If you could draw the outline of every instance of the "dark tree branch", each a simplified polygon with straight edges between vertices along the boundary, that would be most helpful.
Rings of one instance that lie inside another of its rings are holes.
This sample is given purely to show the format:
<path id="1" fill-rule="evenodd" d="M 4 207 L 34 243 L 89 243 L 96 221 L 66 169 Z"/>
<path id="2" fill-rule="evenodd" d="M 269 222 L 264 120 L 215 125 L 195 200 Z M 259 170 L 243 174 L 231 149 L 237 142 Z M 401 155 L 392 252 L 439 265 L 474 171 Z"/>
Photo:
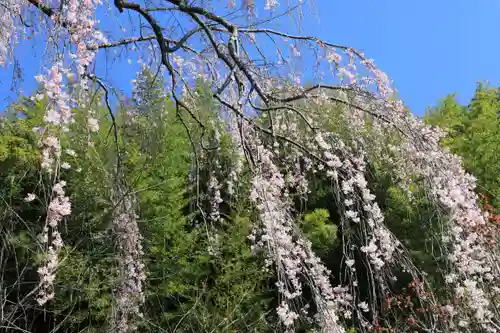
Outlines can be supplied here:
<path id="1" fill-rule="evenodd" d="M 51 17 L 55 14 L 54 10 L 49 7 L 48 7 L 43 4 L 38 0 L 26 0 L 29 2 L 33 5 L 39 9 L 46 15 L 49 17 Z"/>

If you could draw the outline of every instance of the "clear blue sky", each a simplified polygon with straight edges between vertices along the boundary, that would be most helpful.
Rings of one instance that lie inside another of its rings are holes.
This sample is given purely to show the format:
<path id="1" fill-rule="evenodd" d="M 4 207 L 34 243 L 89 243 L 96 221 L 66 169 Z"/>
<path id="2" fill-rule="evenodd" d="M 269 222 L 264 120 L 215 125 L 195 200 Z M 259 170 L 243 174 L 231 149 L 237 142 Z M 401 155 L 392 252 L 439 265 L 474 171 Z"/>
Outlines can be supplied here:
<path id="1" fill-rule="evenodd" d="M 494 0 L 421 0 L 417 1 L 399 0 L 351 0 L 347 1 L 325 0 L 317 0 L 321 23 L 319 30 L 315 29 L 320 36 L 341 43 L 348 43 L 363 50 L 370 57 L 392 78 L 404 101 L 416 114 L 423 114 L 427 105 L 433 105 L 447 94 L 457 92 L 459 100 L 464 103 L 470 99 L 478 81 L 488 80 L 492 86 L 500 86 L 500 1 Z"/>
<path id="2" fill-rule="evenodd" d="M 432 106 L 447 94 L 457 92 L 459 100 L 464 103 L 472 96 L 477 82 L 487 80 L 494 86 L 500 86 L 500 42 L 498 34 L 500 30 L 500 0 L 426 0 L 416 1 L 394 0 L 306 0 L 315 2 L 319 23 L 306 17 L 303 25 L 304 33 L 318 36 L 323 39 L 336 43 L 350 45 L 362 50 L 369 57 L 375 59 L 377 65 L 393 79 L 401 97 L 414 113 L 421 115 L 427 106 Z M 39 55 L 42 49 L 25 46 L 19 50 L 18 57 L 21 62 L 25 79 L 21 86 L 26 93 L 30 93 L 34 87 L 33 75 L 37 75 L 41 64 Z M 0 108 L 7 104 L 6 98 L 14 96 L 9 92 L 12 75 L 12 67 L 7 70 L 0 68 Z M 126 91 L 130 91 L 130 80 L 137 69 L 129 67 L 117 70 L 112 80 Z M 127 66 L 123 62 L 120 67 Z"/>

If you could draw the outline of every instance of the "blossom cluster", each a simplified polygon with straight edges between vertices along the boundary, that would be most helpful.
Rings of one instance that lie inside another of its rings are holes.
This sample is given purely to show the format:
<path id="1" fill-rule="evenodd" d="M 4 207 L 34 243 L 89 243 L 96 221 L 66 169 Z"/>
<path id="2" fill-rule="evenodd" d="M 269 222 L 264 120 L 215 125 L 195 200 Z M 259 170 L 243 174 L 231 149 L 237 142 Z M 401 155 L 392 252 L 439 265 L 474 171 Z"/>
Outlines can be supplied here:
<path id="1" fill-rule="evenodd" d="M 44 120 L 48 135 L 42 141 L 42 155 L 41 168 L 50 174 L 54 174 L 58 178 L 59 167 L 68 170 L 71 166 L 66 162 L 61 163 L 61 146 L 59 136 L 62 132 L 69 131 L 69 125 L 74 121 L 72 111 L 71 98 L 64 88 L 63 74 L 70 76 L 69 71 L 60 63 L 55 63 L 48 71 L 46 75 L 37 75 L 36 80 L 43 85 L 43 94 L 39 94 L 39 100 L 46 96 L 47 104 Z M 46 222 L 41 235 L 42 242 L 47 249 L 47 258 L 43 266 L 39 268 L 40 284 L 38 301 L 41 306 L 54 297 L 53 290 L 53 285 L 57 263 L 57 251 L 63 244 L 61 236 L 57 228 L 59 222 L 71 213 L 71 204 L 63 189 L 65 182 L 61 181 L 53 185 L 53 195 L 48 208 Z M 97 41 L 103 41 L 102 35 L 96 32 L 93 28 L 96 22 L 92 19 L 94 12 L 94 0 L 77 1 L 73 0 L 63 4 L 62 12 L 56 14 L 51 18 L 55 21 L 66 27 L 70 35 L 71 41 L 76 47 L 76 52 L 71 56 L 76 59 L 77 71 L 80 76 L 85 70 L 94 58 L 95 52 L 91 50 Z M 89 118 L 89 127 L 94 130 L 98 125 Z M 81 82 L 82 86 L 86 84 L 82 77 Z"/>
<path id="2" fill-rule="evenodd" d="M 365 162 L 363 158 L 357 158 L 351 155 L 342 142 L 337 140 L 337 143 L 333 146 L 326 142 L 322 134 L 318 133 L 315 138 L 318 145 L 323 151 L 328 169 L 326 174 L 338 181 L 341 188 L 343 201 L 343 212 L 348 223 L 362 224 L 370 238 L 366 240 L 369 242 L 359 249 L 365 253 L 376 270 L 380 270 L 387 262 L 392 262 L 394 258 L 394 254 L 400 244 L 398 240 L 394 237 L 384 224 L 384 217 L 373 195 L 367 186 L 367 182 L 364 175 Z M 335 149 L 339 150 L 346 158 L 341 158 L 331 152 Z M 340 174 L 343 179 L 338 179 Z"/>
<path id="3" fill-rule="evenodd" d="M 210 219 L 214 222 L 219 222 L 221 218 L 220 215 L 220 209 L 219 205 L 223 202 L 220 191 L 221 187 L 216 177 L 213 172 L 212 172 L 209 178 L 208 184 L 208 188 L 210 199 Z"/>
<path id="4" fill-rule="evenodd" d="M 85 71 L 92 62 L 95 57 L 95 48 L 99 42 L 106 42 L 106 37 L 95 27 L 99 22 L 94 18 L 95 14 L 96 6 L 102 3 L 101 0 L 70 0 L 63 3 L 62 12 L 56 14 L 52 17 L 53 21 L 65 24 L 70 36 L 71 42 L 76 48 L 75 52 L 70 56 L 75 59 L 77 72 L 81 76 Z"/>
<path id="5" fill-rule="evenodd" d="M 460 327 L 465 328 L 475 323 L 481 325 L 484 330 L 494 332 L 500 318 L 495 318 L 493 307 L 494 299 L 499 296 L 494 287 L 499 283 L 499 271 L 490 237 L 480 231 L 485 229 L 485 218 L 478 205 L 478 196 L 474 193 L 475 179 L 464 171 L 459 158 L 442 149 L 439 144 L 443 134 L 439 129 L 430 127 L 406 112 L 400 102 L 388 102 L 387 98 L 394 91 L 390 87 L 386 76 L 374 69 L 371 62 L 364 62 L 372 71 L 379 90 L 380 100 L 358 98 L 353 99 L 375 115 L 370 125 L 371 131 L 367 131 L 366 114 L 354 113 L 350 108 L 347 117 L 354 125 L 349 127 L 352 132 L 352 136 L 369 157 L 382 160 L 392 167 L 397 181 L 411 198 L 412 194 L 410 187 L 414 182 L 423 180 L 424 186 L 430 190 L 429 198 L 439 212 L 444 234 L 442 238 L 444 255 L 448 261 L 447 273 L 445 279 L 455 291 L 454 297 L 462 303 L 461 310 Z M 354 221 L 359 216 L 354 211 L 346 214 Z M 377 248 L 369 244 L 363 249 L 370 253 Z"/>
<path id="6" fill-rule="evenodd" d="M 60 64 L 54 64 L 45 77 L 41 75 L 36 77 L 37 81 L 43 84 L 43 92 L 47 100 L 47 105 L 44 120 L 49 134 L 43 138 L 41 143 L 42 151 L 42 157 L 41 166 L 42 170 L 47 172 L 51 175 L 55 175 L 57 180 L 59 167 L 69 168 L 69 163 L 65 162 L 61 164 L 61 145 L 60 140 L 57 134 L 68 130 L 68 126 L 73 119 L 69 103 L 69 96 L 64 92 L 62 75 L 64 71 Z M 71 211 L 71 204 L 69 198 L 65 195 L 64 186 L 67 184 L 61 180 L 54 184 L 52 188 L 51 200 L 48 207 L 46 221 L 40 238 L 46 251 L 46 258 L 44 264 L 39 268 L 38 272 L 40 276 L 40 286 L 37 301 L 41 306 L 54 297 L 53 288 L 53 283 L 58 262 L 57 257 L 57 251 L 63 244 L 61 236 L 58 230 L 58 224 L 64 217 L 70 215 Z"/>
<path id="7" fill-rule="evenodd" d="M 18 0 L 3 0 L 2 4 L 0 7 L 0 66 L 5 65 L 11 53 L 11 46 L 17 39 L 17 31 L 15 19 L 15 16 L 20 14 L 20 11 L 22 6 L 22 2 Z"/>
<path id="8" fill-rule="evenodd" d="M 44 94 L 47 98 L 48 102 L 44 120 L 46 124 L 60 127 L 67 132 L 69 124 L 71 124 L 73 120 L 70 104 L 70 96 L 64 91 L 63 80 L 63 74 L 68 71 L 64 69 L 61 64 L 54 64 L 45 76 L 40 75 L 35 78 L 38 82 L 43 84 Z"/>
<path id="9" fill-rule="evenodd" d="M 254 250 L 263 249 L 267 254 L 267 266 L 274 265 L 277 271 L 278 280 L 277 287 L 283 299 L 277 310 L 278 316 L 285 327 L 290 331 L 302 311 L 298 311 L 292 308 L 293 301 L 302 295 L 304 283 L 314 292 L 318 312 L 315 317 L 319 326 L 326 332 L 345 332 L 338 316 L 340 306 L 348 304 L 353 298 L 341 288 L 332 288 L 330 281 L 330 273 L 312 251 L 310 242 L 297 232 L 292 213 L 291 202 L 287 197 L 286 182 L 278 167 L 275 163 L 273 153 L 260 143 L 258 138 L 249 136 L 250 144 L 257 158 L 252 183 L 250 198 L 255 204 L 260 217 L 260 226 L 256 226 L 249 238 L 255 243 Z M 302 276 L 307 276 L 304 282 Z"/>
<path id="10" fill-rule="evenodd" d="M 133 203 L 127 195 L 117 209 L 117 213 L 113 219 L 115 226 L 115 236 L 117 240 L 118 250 L 117 256 L 120 279 L 116 295 L 116 313 L 114 317 L 116 332 L 122 333 L 133 332 L 136 328 L 136 316 L 142 317 L 140 306 L 145 302 L 144 285 L 146 278 L 146 269 L 142 258 L 144 254 L 141 242 L 142 238 L 137 223 Z"/>
<path id="11" fill-rule="evenodd" d="M 37 300 L 39 305 L 43 305 L 50 300 L 54 298 L 53 284 L 55 279 L 55 271 L 58 265 L 57 250 L 63 246 L 63 242 L 58 227 L 59 224 L 64 217 L 71 214 L 71 204 L 68 197 L 65 194 L 64 187 L 66 184 L 63 180 L 53 186 L 52 191 L 54 195 L 49 205 L 48 210 L 46 223 L 40 236 L 41 243 L 48 247 L 44 264 L 37 270 L 40 277 L 39 288 Z"/>

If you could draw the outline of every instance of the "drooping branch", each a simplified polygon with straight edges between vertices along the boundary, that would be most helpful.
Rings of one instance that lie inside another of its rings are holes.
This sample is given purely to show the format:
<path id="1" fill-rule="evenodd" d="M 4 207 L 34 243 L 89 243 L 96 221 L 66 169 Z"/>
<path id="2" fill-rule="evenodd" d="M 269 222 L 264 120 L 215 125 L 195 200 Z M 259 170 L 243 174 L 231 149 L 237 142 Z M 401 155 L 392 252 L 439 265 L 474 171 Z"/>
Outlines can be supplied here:
<path id="1" fill-rule="evenodd" d="M 116 297 L 115 306 L 109 327 L 109 331 L 115 333 L 127 333 L 136 331 L 137 326 L 136 323 L 141 314 L 141 307 L 145 300 L 144 289 L 144 285 L 146 277 L 145 266 L 143 261 L 142 238 L 137 222 L 136 201 L 134 194 L 127 190 L 124 184 L 123 176 L 118 169 L 115 171 L 116 177 L 113 182 L 113 188 L 111 201 L 114 208 L 112 216 L 113 222 L 113 233 L 118 251 L 116 260 L 119 274 L 118 279 L 118 284 L 116 288 Z"/>
<path id="2" fill-rule="evenodd" d="M 37 8 L 41 10 L 43 13 L 49 17 L 53 17 L 55 13 L 53 9 L 43 4 L 38 0 L 26 0 L 29 2 Z"/>

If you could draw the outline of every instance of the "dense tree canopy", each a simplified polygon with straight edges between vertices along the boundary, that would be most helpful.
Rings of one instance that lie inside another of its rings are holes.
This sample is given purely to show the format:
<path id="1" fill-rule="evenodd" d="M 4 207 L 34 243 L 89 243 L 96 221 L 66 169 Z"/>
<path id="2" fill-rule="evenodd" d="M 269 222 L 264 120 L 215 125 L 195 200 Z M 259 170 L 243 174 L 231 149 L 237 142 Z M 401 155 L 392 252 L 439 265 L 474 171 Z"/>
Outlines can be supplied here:
<path id="1" fill-rule="evenodd" d="M 193 0 L 124 1 L 72 0 L 5 0 L 0 5 L 0 64 L 17 67 L 16 48 L 21 40 L 45 41 L 44 65 L 34 79 L 40 84 L 32 95 L 22 95 L 3 112 L 0 127 L 0 247 L 0 330 L 8 332 L 405 332 L 500 332 L 499 173 L 499 90 L 480 85 L 469 107 L 460 106 L 451 95 L 420 120 L 404 107 L 385 74 L 371 60 L 354 48 L 300 35 L 300 22 L 306 1 L 222 3 Z M 130 53 L 142 66 L 129 97 L 105 78 L 108 51 Z M 275 30 L 282 16 L 296 18 L 299 26 L 287 26 L 288 31 Z M 314 69 L 313 84 L 303 84 L 299 67 Z M 270 19 L 259 19 L 261 10 L 270 11 Z"/>
<path id="2" fill-rule="evenodd" d="M 446 131 L 447 135 L 443 142 L 450 150 L 462 157 L 465 168 L 476 176 L 478 180 L 478 191 L 488 196 L 495 208 L 500 210 L 500 166 L 498 162 L 500 154 L 500 148 L 498 144 L 500 137 L 500 94 L 499 90 L 480 83 L 473 98 L 468 106 L 462 106 L 457 103 L 453 95 L 446 97 L 439 106 L 427 112 L 424 119 L 430 124 L 439 126 Z"/>

